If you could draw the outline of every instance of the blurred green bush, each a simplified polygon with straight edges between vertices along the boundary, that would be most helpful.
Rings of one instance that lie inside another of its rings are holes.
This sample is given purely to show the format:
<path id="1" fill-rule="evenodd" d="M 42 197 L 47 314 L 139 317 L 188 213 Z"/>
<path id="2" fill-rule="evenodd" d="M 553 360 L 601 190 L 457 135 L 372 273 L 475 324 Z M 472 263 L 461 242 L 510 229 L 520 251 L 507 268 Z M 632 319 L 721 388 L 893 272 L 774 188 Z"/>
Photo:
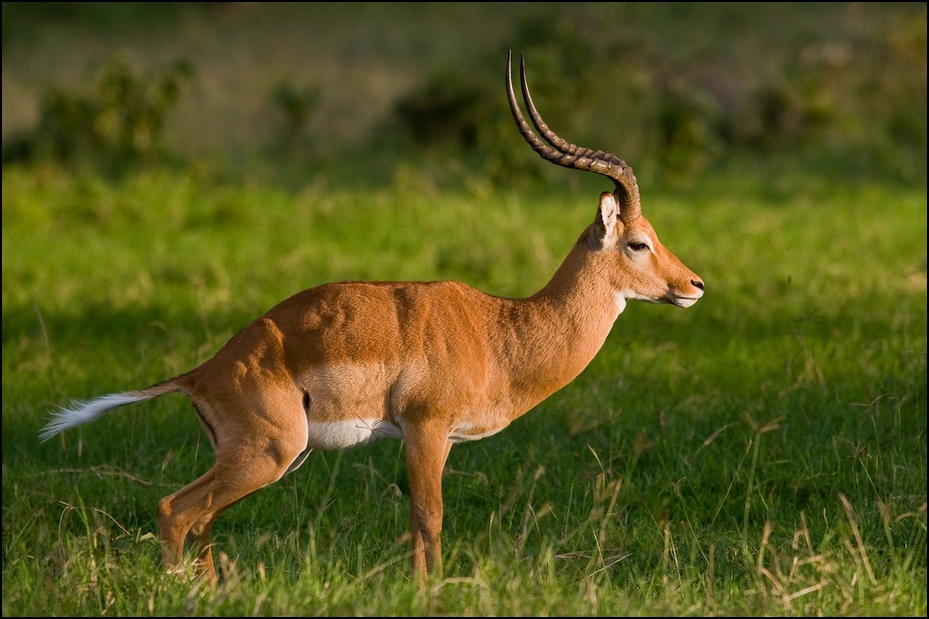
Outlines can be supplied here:
<path id="1" fill-rule="evenodd" d="M 526 167 L 525 147 L 515 135 L 502 92 L 505 52 L 525 53 L 534 100 L 550 126 L 566 140 L 615 153 L 648 173 L 639 179 L 688 184 L 716 166 L 750 157 L 816 164 L 851 175 L 889 175 L 909 182 L 926 180 L 926 3 L 724 3 L 360 4 L 313 3 L 294 5 L 198 3 L 157 11 L 154 5 L 32 6 L 6 2 L 4 6 L 4 67 L 36 61 L 51 67 L 59 50 L 41 42 L 45 31 L 77 41 L 107 39 L 107 49 L 131 48 L 151 65 L 176 48 L 191 60 L 144 74 L 134 71 L 122 55 L 108 56 L 96 78 L 74 88 L 42 87 L 40 119 L 23 139 L 4 129 L 4 161 L 49 157 L 70 161 L 94 155 L 111 162 L 151 161 L 168 150 L 181 159 L 202 143 L 217 161 L 236 161 L 250 171 L 288 168 L 305 179 L 306 168 L 338 172 L 346 159 L 362 156 L 372 173 L 390 179 L 392 166 L 403 162 L 454 161 L 498 183 L 555 174 Z M 194 65 L 203 77 L 191 102 L 178 99 Z M 184 107 L 182 130 L 167 131 L 169 111 Z M 150 52 L 131 40 L 141 32 L 164 47 Z M 435 175 L 447 174 L 447 166 L 428 166 Z"/>
<path id="2" fill-rule="evenodd" d="M 17 145 L 4 151 L 4 162 L 20 159 L 40 159 L 49 157 L 63 161 L 91 160 L 114 166 L 153 160 L 158 155 L 162 146 L 162 136 L 166 115 L 177 102 L 184 82 L 192 76 L 193 68 L 188 62 L 180 61 L 150 73 L 142 74 L 133 69 L 127 56 L 119 54 L 107 62 L 92 83 L 70 90 L 54 87 L 47 90 L 42 97 L 40 119 L 34 131 L 19 138 Z"/>

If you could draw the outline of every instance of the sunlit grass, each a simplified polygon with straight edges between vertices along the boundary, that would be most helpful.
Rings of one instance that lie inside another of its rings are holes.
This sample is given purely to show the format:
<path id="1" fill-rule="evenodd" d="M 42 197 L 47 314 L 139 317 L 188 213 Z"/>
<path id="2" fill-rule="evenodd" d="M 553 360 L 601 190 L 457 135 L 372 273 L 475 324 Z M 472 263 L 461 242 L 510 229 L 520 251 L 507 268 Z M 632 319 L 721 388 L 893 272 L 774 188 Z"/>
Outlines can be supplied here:
<path id="1" fill-rule="evenodd" d="M 924 614 L 926 606 L 926 356 L 925 189 L 872 186 L 839 188 L 831 194 L 799 178 L 789 197 L 767 198 L 764 186 L 746 188 L 737 177 L 716 179 L 711 191 L 649 193 L 644 209 L 664 241 L 707 281 L 707 296 L 691 310 L 630 304 L 598 357 L 578 380 L 495 437 L 454 448 L 445 474 L 445 578 L 419 589 L 409 576 L 406 479 L 401 442 L 383 442 L 361 451 L 314 454 L 300 470 L 227 511 L 213 533 L 221 584 L 211 591 L 185 573 L 164 577 L 156 537 L 155 504 L 211 465 L 212 454 L 186 399 L 176 395 L 124 410 L 42 445 L 35 438 L 48 410 L 69 400 L 156 382 L 201 363 L 248 321 L 291 293 L 331 279 L 461 279 L 492 293 L 520 296 L 541 288 L 594 212 L 596 191 L 507 194 L 476 186 L 471 192 L 411 192 L 409 174 L 374 193 L 314 187 L 291 193 L 263 186 L 233 186 L 166 169 L 135 173 L 113 182 L 52 167 L 32 169 L 9 167 L 3 172 L 3 614 L 613 614 Z"/>
<path id="2" fill-rule="evenodd" d="M 2 229 L 3 615 L 607 615 L 926 615 L 926 361 L 925 4 L 457 3 L 328 4 L 208 3 L 4 3 Z M 635 167 L 647 216 L 666 245 L 706 280 L 707 295 L 691 310 L 631 303 L 591 365 L 576 381 L 494 437 L 454 447 L 445 470 L 444 577 L 418 586 L 409 571 L 408 492 L 403 443 L 388 440 L 358 451 L 314 453 L 298 471 L 232 507 L 219 519 L 213 537 L 220 582 L 213 590 L 194 577 L 190 564 L 165 574 L 155 515 L 156 502 L 208 469 L 214 456 L 187 399 L 178 394 L 121 410 L 43 444 L 36 439 L 50 409 L 73 400 L 150 384 L 196 367 L 253 319 L 295 291 L 336 279 L 461 280 L 495 295 L 527 296 L 544 285 L 594 212 L 606 180 L 549 166 L 527 151 L 514 132 L 502 91 L 503 60 L 508 49 L 527 52 L 536 104 L 564 137 L 618 153 Z M 55 88 L 84 93 L 101 67 L 123 53 L 142 74 L 180 58 L 195 72 L 164 120 L 164 157 L 140 167 L 83 153 L 64 166 L 39 158 L 9 165 L 6 148 L 38 123 L 43 95 Z M 397 103 L 432 91 L 477 99 L 480 116 L 433 95 L 435 134 L 417 142 L 397 115 Z M 288 127 L 271 93 L 281 87 L 321 94 L 305 125 Z M 477 121 L 475 144 L 442 141 L 443 133 Z"/>

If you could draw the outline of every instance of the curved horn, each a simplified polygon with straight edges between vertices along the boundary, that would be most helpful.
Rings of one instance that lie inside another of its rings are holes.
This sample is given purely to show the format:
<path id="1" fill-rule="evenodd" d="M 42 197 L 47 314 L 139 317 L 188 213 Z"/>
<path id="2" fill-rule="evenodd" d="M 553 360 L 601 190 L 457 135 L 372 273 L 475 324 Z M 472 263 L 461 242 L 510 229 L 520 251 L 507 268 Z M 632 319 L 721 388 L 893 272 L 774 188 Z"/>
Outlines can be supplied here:
<path id="1" fill-rule="evenodd" d="M 521 54 L 521 84 L 523 96 L 534 127 L 545 140 L 540 139 L 532 130 L 519 108 L 512 85 L 511 68 L 512 53 L 510 50 L 507 61 L 506 83 L 510 109 L 519 130 L 526 141 L 541 157 L 558 165 L 593 172 L 607 177 L 613 180 L 621 206 L 620 218 L 626 225 L 640 216 L 641 210 L 638 186 L 632 168 L 614 154 L 579 147 L 564 140 L 554 133 L 543 120 L 532 102 L 525 74 L 525 59 Z"/>

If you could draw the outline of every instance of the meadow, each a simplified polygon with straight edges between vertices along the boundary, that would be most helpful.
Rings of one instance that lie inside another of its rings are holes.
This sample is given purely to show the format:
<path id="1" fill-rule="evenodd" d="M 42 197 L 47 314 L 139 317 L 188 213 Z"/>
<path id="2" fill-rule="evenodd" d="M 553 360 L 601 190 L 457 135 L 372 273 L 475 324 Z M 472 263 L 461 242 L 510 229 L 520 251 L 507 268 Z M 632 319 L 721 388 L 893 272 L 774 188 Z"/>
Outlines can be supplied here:
<path id="1" fill-rule="evenodd" d="M 586 5 L 538 18 L 507 8 L 477 40 L 450 26 L 432 4 L 420 16 L 432 34 L 408 26 L 409 4 L 392 12 L 366 4 L 353 17 L 332 7 L 305 21 L 319 50 L 319 99 L 295 76 L 275 99 L 248 91 L 240 108 L 216 102 L 231 80 L 201 6 L 152 16 L 113 15 L 92 7 L 67 23 L 4 10 L 4 77 L 29 69 L 53 84 L 61 66 L 111 57 L 100 50 L 159 42 L 141 65 L 158 66 L 168 48 L 185 50 L 198 76 L 150 136 L 161 141 L 122 141 L 73 125 L 13 107 L 9 92 L 33 96 L 4 84 L 4 163 L 2 173 L 2 361 L 3 615 L 627 615 L 926 616 L 927 608 L 925 5 L 785 6 L 784 32 L 764 21 L 725 44 L 719 18 L 753 25 L 740 9 Z M 453 447 L 445 470 L 444 577 L 418 586 L 409 573 L 408 490 L 402 441 L 382 441 L 352 452 L 314 452 L 300 469 L 227 510 L 213 530 L 220 584 L 208 588 L 188 570 L 165 574 L 157 535 L 156 502 L 207 470 L 212 452 L 187 399 L 179 394 L 123 409 L 43 444 L 36 438 L 50 410 L 69 401 L 147 385 L 192 369 L 273 304 L 307 287 L 338 280 L 461 280 L 493 294 L 520 297 L 542 288 L 595 212 L 605 179 L 551 167 L 525 146 L 508 117 L 501 77 L 508 33 L 529 48 L 530 79 L 537 75 L 540 110 L 565 138 L 618 153 L 637 170 L 644 211 L 665 244 L 706 281 L 706 296 L 690 309 L 629 303 L 598 356 L 575 381 L 494 437 Z M 773 127 L 686 98 L 651 73 L 626 82 L 583 75 L 577 67 L 606 65 L 609 54 L 648 55 L 650 72 L 722 62 L 718 52 L 744 64 L 769 35 L 768 62 L 847 44 L 875 31 L 877 13 L 904 16 L 887 27 L 888 54 L 865 54 L 804 92 L 808 73 L 790 74 L 781 105 Z M 238 78 L 259 83 L 290 54 L 272 35 L 294 29 L 294 14 L 277 19 L 258 12 L 210 14 L 233 46 L 262 40 L 262 64 L 241 55 Z M 332 67 L 349 65 L 375 73 L 364 82 L 371 106 L 363 106 L 326 80 Z M 572 29 L 622 15 L 615 39 L 578 48 Z M 479 24 L 493 7 L 455 8 L 461 25 Z M 457 63 L 474 69 L 475 81 L 462 85 L 441 71 Z M 563 101 L 562 80 L 588 94 L 583 107 Z M 823 39 L 817 26 L 843 15 L 836 41 Z M 921 59 L 922 85 L 903 78 L 911 59 Z M 629 120 L 610 108 L 610 92 L 631 105 Z M 449 100 L 430 89 L 437 83 L 458 83 Z M 394 43 L 380 59 L 365 38 Z M 544 17 L 552 17 L 548 40 L 535 37 Z M 423 109 L 422 91 L 448 103 Z M 633 30 L 652 44 L 629 50 Z M 663 96 L 635 102 L 651 86 Z M 700 26 L 682 36 L 681 19 Z"/>

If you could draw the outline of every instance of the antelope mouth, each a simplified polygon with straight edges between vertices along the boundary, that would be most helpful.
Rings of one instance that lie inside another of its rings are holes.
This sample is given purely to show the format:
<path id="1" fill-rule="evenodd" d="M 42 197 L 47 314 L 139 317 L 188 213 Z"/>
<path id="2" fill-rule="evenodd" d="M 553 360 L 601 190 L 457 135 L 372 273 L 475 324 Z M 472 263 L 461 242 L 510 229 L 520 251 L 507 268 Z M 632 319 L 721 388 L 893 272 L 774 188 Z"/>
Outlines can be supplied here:
<path id="1" fill-rule="evenodd" d="M 677 307 L 688 308 L 694 305 L 702 296 L 702 294 L 688 296 L 672 294 L 670 297 L 670 302 Z"/>

